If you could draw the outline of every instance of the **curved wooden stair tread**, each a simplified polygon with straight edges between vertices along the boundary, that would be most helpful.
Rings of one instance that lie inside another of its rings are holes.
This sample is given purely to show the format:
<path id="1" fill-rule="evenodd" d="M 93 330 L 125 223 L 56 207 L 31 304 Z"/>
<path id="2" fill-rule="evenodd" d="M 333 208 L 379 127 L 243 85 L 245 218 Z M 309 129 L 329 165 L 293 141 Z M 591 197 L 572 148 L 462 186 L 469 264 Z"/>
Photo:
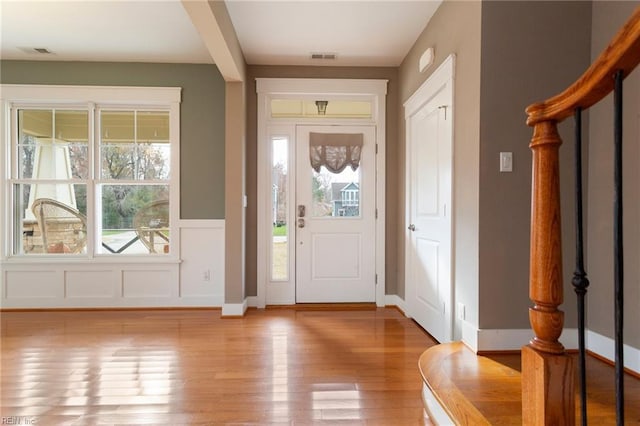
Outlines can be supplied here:
<path id="1" fill-rule="evenodd" d="M 522 424 L 521 391 L 521 375 L 519 371 L 485 356 L 478 356 L 461 342 L 454 342 L 431 347 L 422 354 L 419 360 L 419 368 L 423 379 L 439 402 L 442 407 L 457 425 L 479 425 Z"/>
<path id="2" fill-rule="evenodd" d="M 461 342 L 435 345 L 427 350 L 419 358 L 419 367 L 424 383 L 428 385 L 433 396 L 456 425 L 522 425 L 521 357 L 518 352 L 495 353 L 484 355 L 477 355 Z M 604 425 L 615 425 L 615 375 L 613 366 L 605 360 L 589 352 L 587 358 L 588 417 L 589 423 Z M 640 424 L 640 374 L 628 371 L 624 379 L 626 424 Z M 579 395 L 576 387 L 576 418 L 579 418 Z M 425 408 L 429 411 L 429 407 L 426 403 Z"/>

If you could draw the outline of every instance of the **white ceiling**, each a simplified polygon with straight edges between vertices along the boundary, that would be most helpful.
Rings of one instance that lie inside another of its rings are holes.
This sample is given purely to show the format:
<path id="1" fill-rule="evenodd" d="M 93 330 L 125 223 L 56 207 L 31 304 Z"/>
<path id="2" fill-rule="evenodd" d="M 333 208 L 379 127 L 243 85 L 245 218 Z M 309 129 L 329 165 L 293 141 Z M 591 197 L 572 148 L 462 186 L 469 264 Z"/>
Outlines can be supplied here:
<path id="1" fill-rule="evenodd" d="M 180 0 L 136 0 L 77 1 L 57 0 L 42 1 L 24 0 L 0 0 L 1 29 L 0 57 L 4 59 L 76 61 L 165 62 L 174 63 L 214 63 Z M 340 0 L 335 1 L 315 0 L 281 1 L 277 0 L 227 0 L 227 7 L 248 64 L 367 66 L 398 66 L 439 5 L 442 0 L 370 0 L 366 1 Z M 309 59 L 312 52 L 337 54 L 337 60 L 322 61 Z M 33 48 L 47 48 L 52 54 L 37 54 Z"/>
<path id="2" fill-rule="evenodd" d="M 380 0 L 358 1 L 349 0 L 327 1 L 227 1 L 227 7 L 235 28 L 246 60 L 248 64 L 285 65 L 398 66 L 442 1 L 432 0 Z M 332 53 L 338 55 L 336 60 L 323 61 L 310 59 L 310 53 Z"/>
<path id="3" fill-rule="evenodd" d="M 0 56 L 5 59 L 79 61 L 153 62 L 190 63 L 214 63 L 179 0 L 161 1 L 136 1 L 118 0 L 96 1 L 64 1 L 0 0 L 1 28 L 1 45 Z M 48 48 L 53 54 L 38 54 L 33 52 L 32 48 Z"/>

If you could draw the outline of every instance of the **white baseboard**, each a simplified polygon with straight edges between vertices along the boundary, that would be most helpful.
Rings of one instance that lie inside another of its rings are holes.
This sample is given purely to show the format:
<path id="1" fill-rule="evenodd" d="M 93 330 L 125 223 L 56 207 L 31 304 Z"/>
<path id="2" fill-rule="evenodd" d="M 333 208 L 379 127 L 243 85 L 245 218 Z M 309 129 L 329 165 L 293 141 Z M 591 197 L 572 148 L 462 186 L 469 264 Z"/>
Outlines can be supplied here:
<path id="1" fill-rule="evenodd" d="M 221 308 L 224 303 L 224 297 L 221 295 L 204 295 L 200 296 L 194 295 L 190 295 L 192 296 L 181 297 L 179 307 L 184 307 L 205 308 L 209 307 L 214 308 Z"/>
<path id="2" fill-rule="evenodd" d="M 532 329 L 480 329 L 478 332 L 478 351 L 519 350 L 530 341 L 533 335 Z"/>
<path id="3" fill-rule="evenodd" d="M 569 329 L 565 328 L 562 333 L 559 340 L 567 350 L 573 350 L 578 349 L 578 329 L 572 328 Z"/>
<path id="4" fill-rule="evenodd" d="M 586 338 L 586 347 L 588 350 L 613 362 L 615 355 L 615 340 L 592 331 L 587 331 Z M 635 348 L 625 344 L 623 347 L 624 367 L 640 374 L 640 349 Z"/>
<path id="5" fill-rule="evenodd" d="M 464 343 L 476 352 L 481 351 L 499 351 L 520 350 L 522 346 L 527 345 L 533 336 L 533 331 L 530 329 L 477 329 L 471 324 L 462 320 L 461 325 L 462 339 Z M 564 329 L 559 341 L 564 345 L 566 349 L 577 349 L 577 329 Z"/>
<path id="6" fill-rule="evenodd" d="M 528 343 L 533 335 L 532 329 L 475 329 L 471 323 L 461 321 L 462 341 L 474 351 L 495 351 L 518 350 Z M 614 359 L 614 340 L 595 332 L 587 330 L 586 337 L 586 348 L 590 351 L 611 361 Z M 624 367 L 640 374 L 640 349 L 624 344 Z M 578 348 L 578 329 L 563 329 L 560 341 L 567 350 L 574 350 Z"/>
<path id="7" fill-rule="evenodd" d="M 407 316 L 407 312 L 405 306 L 405 301 L 402 299 L 397 295 L 385 295 L 385 306 L 395 306 L 402 311 L 405 316 Z"/>
<path id="8" fill-rule="evenodd" d="M 227 303 L 223 304 L 221 316 L 224 317 L 239 317 L 244 315 L 248 307 L 246 298 L 242 303 L 232 304 Z"/>
<path id="9" fill-rule="evenodd" d="M 478 329 L 474 325 L 467 321 L 462 320 L 460 321 L 461 331 L 461 340 L 472 350 L 477 353 L 478 349 Z"/>
<path id="10" fill-rule="evenodd" d="M 248 307 L 257 308 L 258 306 L 258 300 L 257 296 L 250 296 L 246 297 L 246 302 Z"/>

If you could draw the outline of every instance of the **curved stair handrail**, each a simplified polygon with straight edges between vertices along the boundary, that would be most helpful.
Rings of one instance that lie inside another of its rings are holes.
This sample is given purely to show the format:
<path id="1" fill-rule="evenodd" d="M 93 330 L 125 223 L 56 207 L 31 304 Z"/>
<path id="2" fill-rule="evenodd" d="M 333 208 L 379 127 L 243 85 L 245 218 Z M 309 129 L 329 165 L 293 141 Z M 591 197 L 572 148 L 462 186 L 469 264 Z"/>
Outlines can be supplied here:
<path id="1" fill-rule="evenodd" d="M 598 102 L 613 90 L 614 86 L 613 73 L 618 70 L 623 71 L 623 77 L 627 77 L 640 62 L 640 7 L 638 7 L 627 22 L 620 30 L 609 45 L 578 80 L 561 93 L 543 102 L 532 104 L 526 110 L 528 115 L 527 124 L 532 126 L 540 122 L 552 120 L 559 122 L 572 115 L 578 106 L 585 110 Z"/>
<path id="2" fill-rule="evenodd" d="M 534 128 L 530 146 L 533 153 L 533 166 L 531 229 L 530 278 L 529 296 L 534 305 L 529 311 L 530 322 L 535 336 L 522 350 L 522 380 L 523 424 L 528 425 L 553 424 L 575 424 L 574 361 L 559 341 L 564 325 L 564 313 L 557 308 L 563 303 L 561 235 L 559 149 L 562 142 L 557 129 L 558 123 L 566 118 L 592 106 L 613 91 L 615 84 L 621 90 L 623 78 L 630 74 L 640 63 L 640 7 L 638 7 L 605 50 L 578 80 L 561 93 L 543 102 L 533 104 L 526 109 L 528 115 L 527 124 Z"/>

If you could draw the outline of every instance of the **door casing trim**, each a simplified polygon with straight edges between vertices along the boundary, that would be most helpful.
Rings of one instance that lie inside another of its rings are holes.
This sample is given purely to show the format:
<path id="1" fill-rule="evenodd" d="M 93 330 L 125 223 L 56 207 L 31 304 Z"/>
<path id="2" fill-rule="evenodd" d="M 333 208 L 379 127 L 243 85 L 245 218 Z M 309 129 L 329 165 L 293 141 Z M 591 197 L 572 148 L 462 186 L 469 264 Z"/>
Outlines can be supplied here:
<path id="1" fill-rule="evenodd" d="M 371 124 L 375 125 L 377 151 L 376 160 L 376 205 L 377 219 L 375 224 L 376 242 L 375 258 L 376 284 L 376 306 L 385 306 L 385 226 L 386 214 L 385 210 L 386 190 L 386 96 L 388 80 L 372 79 L 320 79 L 256 78 L 258 105 L 257 138 L 257 175 L 258 179 L 257 198 L 257 295 L 255 301 L 258 308 L 263 308 L 267 305 L 289 305 L 295 303 L 295 280 L 290 278 L 293 285 L 293 293 L 289 284 L 278 283 L 272 286 L 269 279 L 269 240 L 268 236 L 271 231 L 270 153 L 268 149 L 268 126 L 273 125 L 299 125 L 303 124 L 326 125 L 358 125 Z M 270 118 L 270 101 L 275 98 L 282 99 L 289 98 L 315 100 L 320 98 L 328 100 L 369 100 L 372 104 L 372 117 L 365 119 L 308 118 Z"/>
<path id="2" fill-rule="evenodd" d="M 409 98 L 404 104 L 404 114 L 405 122 L 425 104 L 429 101 L 435 89 L 450 81 L 451 85 L 451 98 L 452 104 L 455 99 L 454 87 L 456 55 L 451 53 L 443 62 Z M 449 257 L 450 261 L 449 272 L 451 288 L 448 296 L 449 300 L 445 301 L 445 336 L 448 342 L 452 340 L 454 328 L 453 307 L 455 300 L 455 278 L 454 274 L 455 250 L 455 224 L 454 185 L 455 173 L 453 157 L 451 161 L 451 193 L 448 201 L 450 220 L 450 250 Z M 412 170 L 411 165 L 411 159 L 412 145 L 410 132 L 407 130 L 405 145 L 405 225 L 411 223 L 412 182 L 411 177 Z M 412 319 L 413 315 L 407 296 L 413 288 L 413 284 L 407 280 L 411 273 L 411 259 L 409 255 L 410 251 L 411 238 L 410 231 L 405 227 L 405 261 L 404 268 L 406 281 L 405 285 L 405 314 Z M 451 155 L 453 156 L 455 140 L 454 128 L 452 124 L 451 135 Z M 454 110 L 455 106 L 451 105 Z"/>

